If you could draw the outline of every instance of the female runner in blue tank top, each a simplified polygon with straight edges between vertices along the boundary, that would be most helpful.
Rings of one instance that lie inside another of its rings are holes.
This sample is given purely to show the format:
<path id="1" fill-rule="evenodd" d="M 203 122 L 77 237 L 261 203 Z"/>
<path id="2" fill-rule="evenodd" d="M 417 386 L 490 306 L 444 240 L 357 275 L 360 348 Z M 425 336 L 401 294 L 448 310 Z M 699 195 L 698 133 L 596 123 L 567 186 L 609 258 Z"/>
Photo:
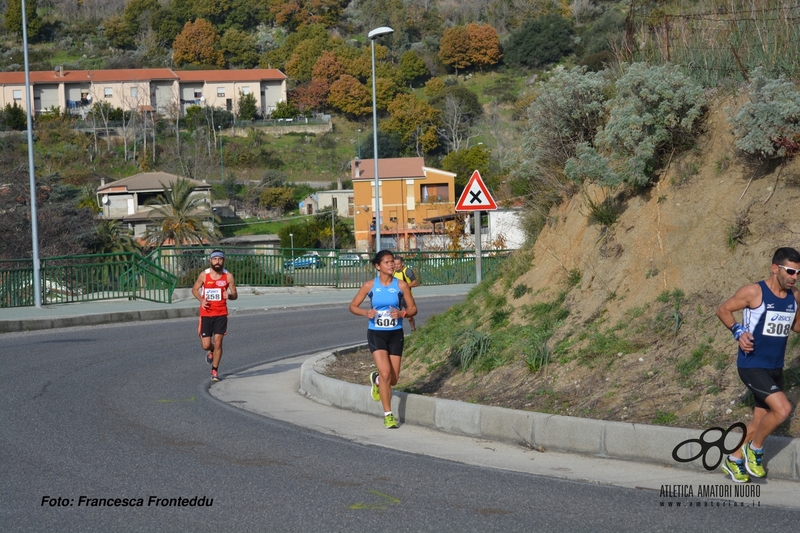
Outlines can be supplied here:
<path id="1" fill-rule="evenodd" d="M 377 370 L 370 374 L 371 394 L 374 401 L 381 401 L 384 412 L 384 426 L 391 429 L 399 427 L 391 409 L 392 387 L 398 382 L 404 341 L 403 318 L 416 316 L 417 308 L 407 282 L 394 277 L 394 256 L 389 250 L 380 250 L 371 261 L 377 271 L 377 276 L 363 284 L 350 304 L 350 313 L 369 318 L 367 339 Z M 369 310 L 359 307 L 368 296 L 371 303 Z M 400 309 L 401 297 L 407 306 L 405 310 Z"/>

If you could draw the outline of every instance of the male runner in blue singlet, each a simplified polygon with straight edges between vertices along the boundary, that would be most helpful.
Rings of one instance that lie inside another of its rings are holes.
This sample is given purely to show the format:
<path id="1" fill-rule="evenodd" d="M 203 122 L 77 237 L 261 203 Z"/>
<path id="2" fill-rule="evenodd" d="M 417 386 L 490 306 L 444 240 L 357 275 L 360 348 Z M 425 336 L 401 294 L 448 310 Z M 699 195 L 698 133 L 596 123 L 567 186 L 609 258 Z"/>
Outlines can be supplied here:
<path id="1" fill-rule="evenodd" d="M 742 381 L 753 394 L 755 401 L 753 417 L 747 425 L 747 433 L 744 445 L 723 461 L 722 469 L 729 474 L 734 482 L 749 482 L 751 476 L 762 478 L 766 475 L 763 463 L 763 446 L 767 437 L 790 416 L 792 406 L 783 391 L 783 369 L 788 336 L 791 331 L 800 332 L 800 314 L 798 310 L 800 291 L 796 285 L 800 268 L 800 253 L 792 248 L 784 247 L 777 250 L 772 259 L 771 274 L 768 279 L 741 287 L 732 297 L 718 307 L 717 315 L 724 325 L 730 329 L 738 343 L 737 368 Z M 736 322 L 733 313 L 742 310 L 742 324 Z"/>

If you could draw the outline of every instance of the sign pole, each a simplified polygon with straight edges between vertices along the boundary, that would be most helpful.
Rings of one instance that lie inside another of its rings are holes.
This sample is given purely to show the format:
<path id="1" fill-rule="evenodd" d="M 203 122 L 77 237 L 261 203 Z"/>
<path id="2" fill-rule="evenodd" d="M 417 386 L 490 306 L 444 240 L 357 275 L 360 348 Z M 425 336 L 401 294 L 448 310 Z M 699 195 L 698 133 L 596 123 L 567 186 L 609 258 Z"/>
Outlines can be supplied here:
<path id="1" fill-rule="evenodd" d="M 475 246 L 476 283 L 481 283 L 482 279 L 482 261 L 481 238 L 481 211 L 474 211 Z"/>

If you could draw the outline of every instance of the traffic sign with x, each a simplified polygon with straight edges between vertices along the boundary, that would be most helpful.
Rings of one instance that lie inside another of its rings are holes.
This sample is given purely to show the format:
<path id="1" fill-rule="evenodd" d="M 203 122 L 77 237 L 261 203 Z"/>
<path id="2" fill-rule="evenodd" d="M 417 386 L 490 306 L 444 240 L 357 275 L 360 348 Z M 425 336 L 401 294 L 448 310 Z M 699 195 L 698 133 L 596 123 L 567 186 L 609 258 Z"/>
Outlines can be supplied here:
<path id="1" fill-rule="evenodd" d="M 456 211 L 466 211 L 497 210 L 497 205 L 488 190 L 482 179 L 478 170 L 475 170 L 467 184 L 456 206 Z"/>

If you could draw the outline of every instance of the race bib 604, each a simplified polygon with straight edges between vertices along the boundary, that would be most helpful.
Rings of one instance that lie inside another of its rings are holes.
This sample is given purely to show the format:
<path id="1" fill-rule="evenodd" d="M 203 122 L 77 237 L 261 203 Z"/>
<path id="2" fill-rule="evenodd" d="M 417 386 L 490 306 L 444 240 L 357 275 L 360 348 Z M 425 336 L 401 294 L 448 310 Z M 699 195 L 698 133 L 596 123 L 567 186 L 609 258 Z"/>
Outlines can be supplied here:
<path id="1" fill-rule="evenodd" d="M 378 311 L 374 321 L 377 328 L 394 328 L 397 324 L 397 319 L 391 317 L 391 311 Z"/>

